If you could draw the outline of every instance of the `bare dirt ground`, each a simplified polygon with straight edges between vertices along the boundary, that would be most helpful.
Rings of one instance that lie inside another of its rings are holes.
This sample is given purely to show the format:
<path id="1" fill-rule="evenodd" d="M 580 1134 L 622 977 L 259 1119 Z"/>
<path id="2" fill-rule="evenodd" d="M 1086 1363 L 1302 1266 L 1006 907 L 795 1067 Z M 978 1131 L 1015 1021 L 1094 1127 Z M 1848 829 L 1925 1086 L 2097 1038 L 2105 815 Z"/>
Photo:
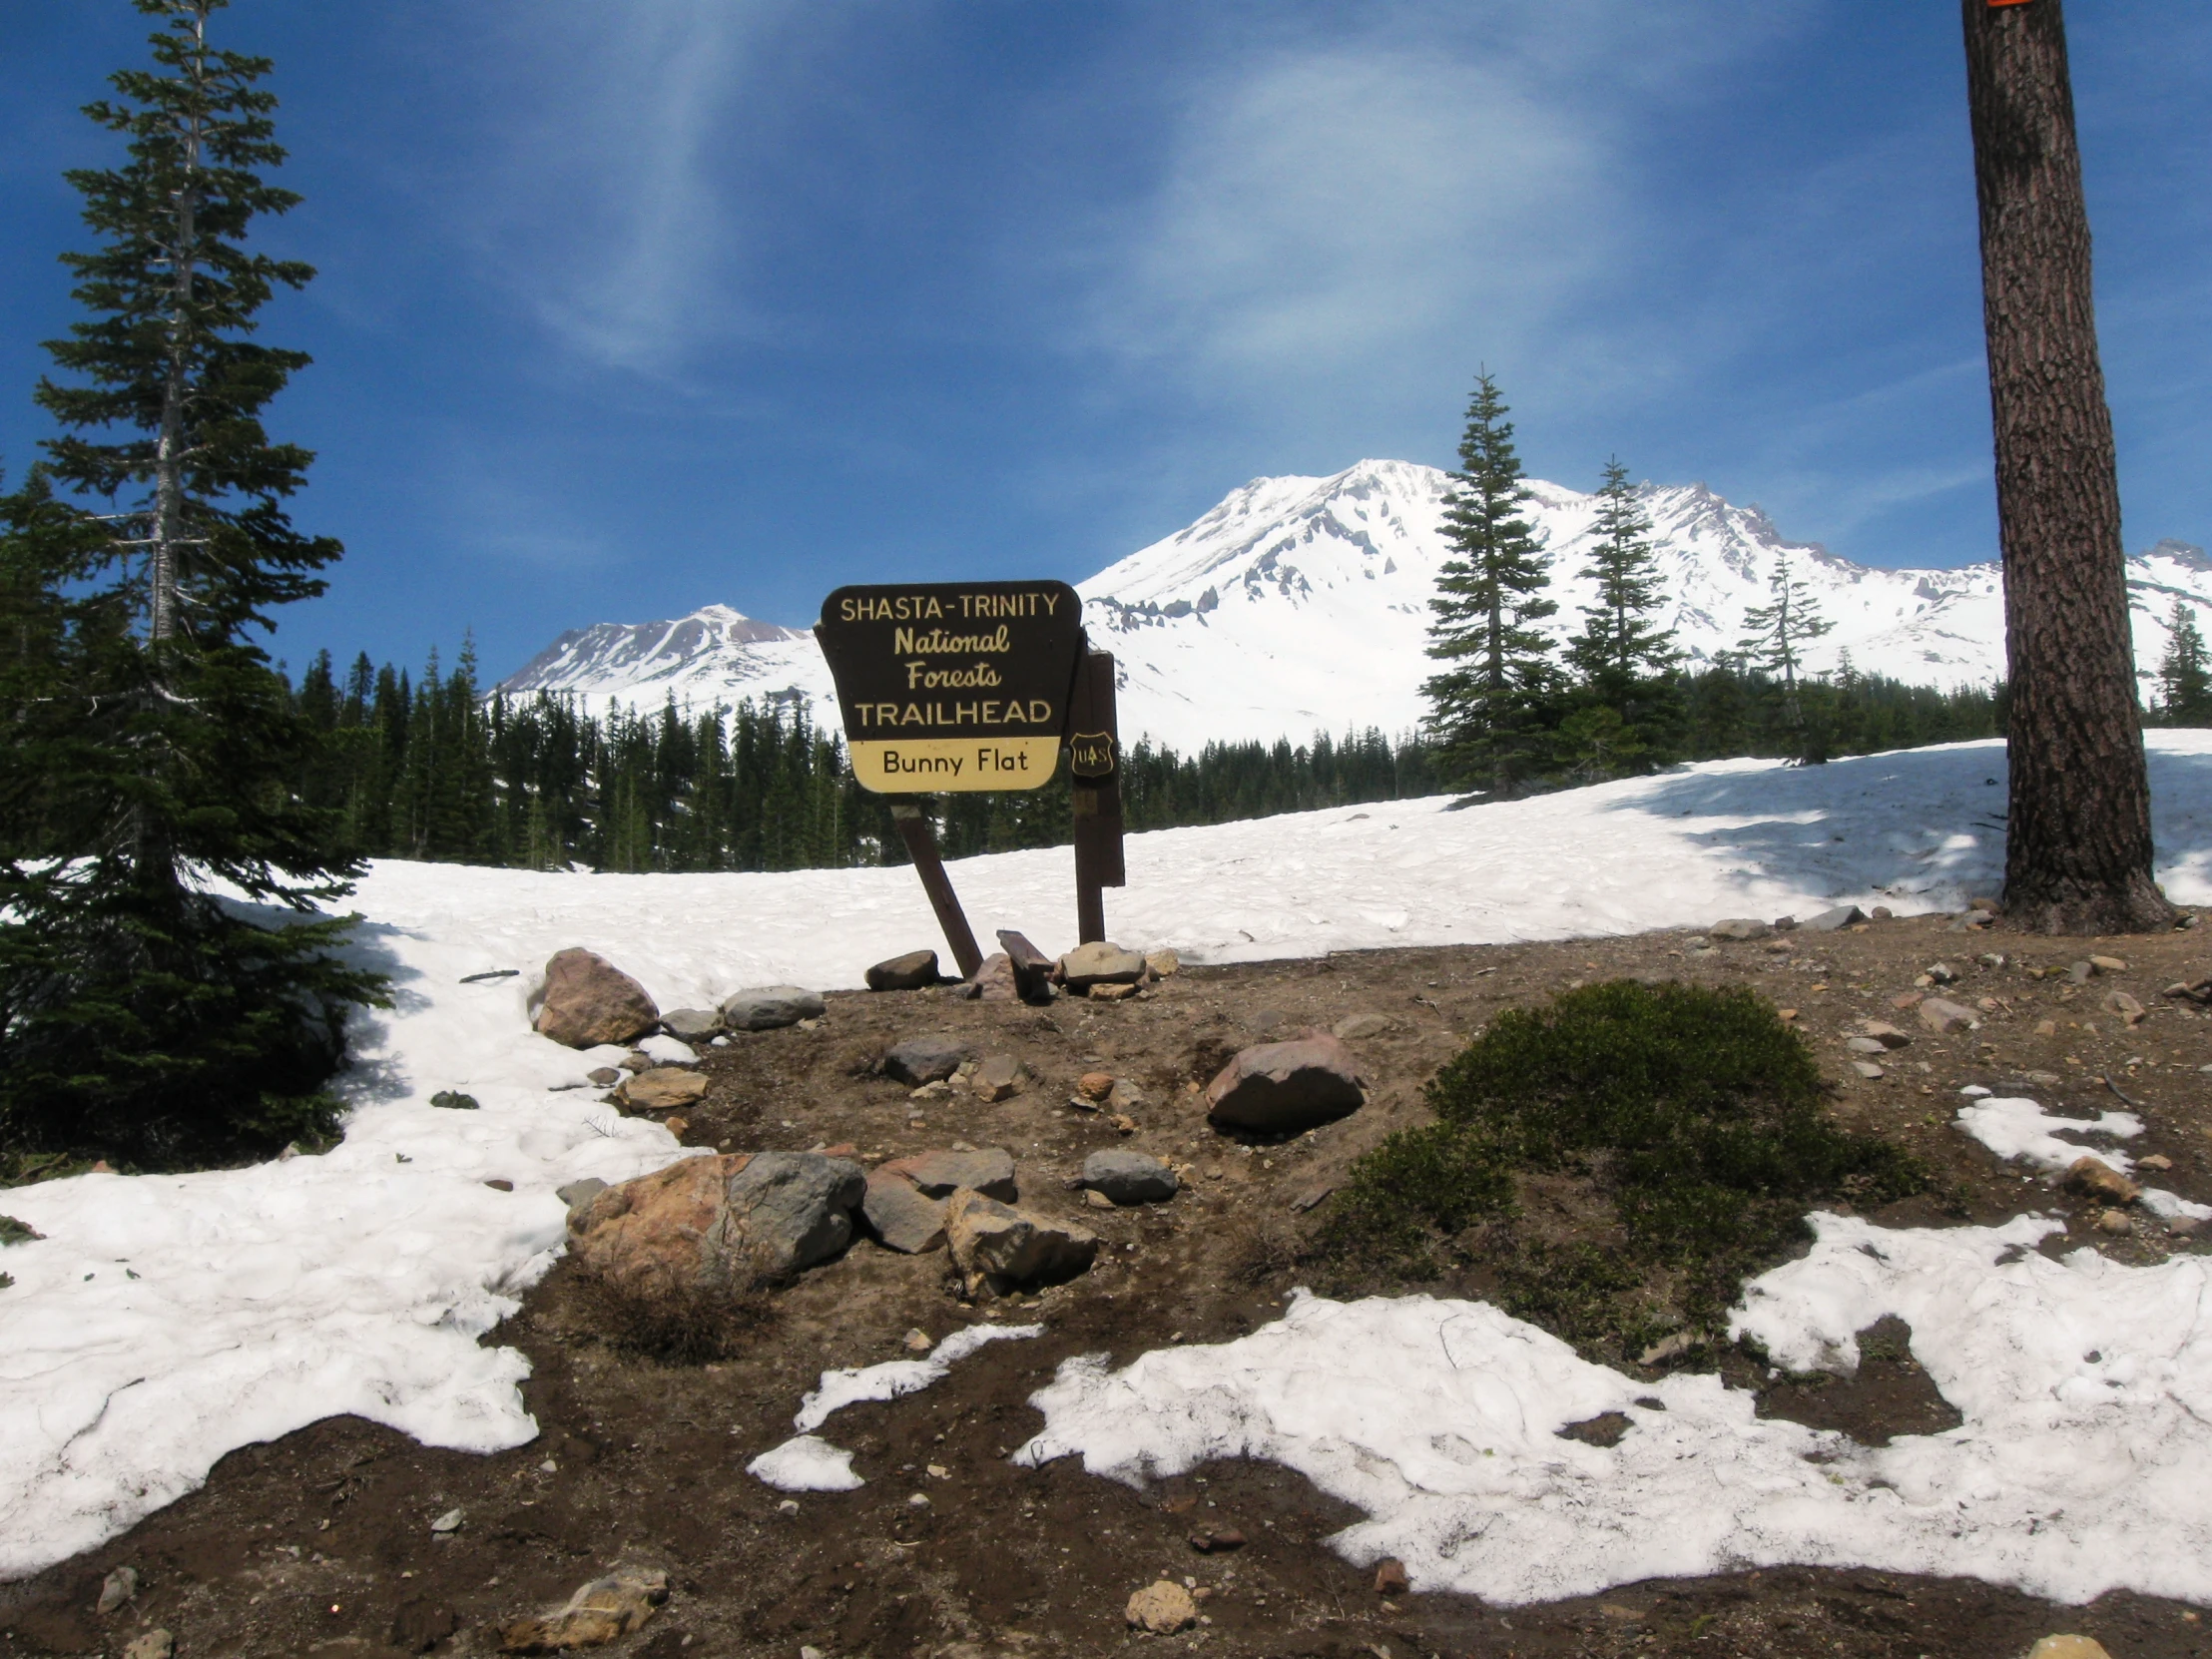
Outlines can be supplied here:
<path id="1" fill-rule="evenodd" d="M 2066 1239 L 2136 1264 L 2199 1246 L 2143 1218 L 2127 1238 L 2094 1230 L 2095 1207 L 2003 1167 L 1949 1125 L 1961 1085 L 2030 1093 L 2056 1108 L 2138 1105 L 2149 1129 L 2129 1150 L 2171 1158 L 2162 1186 L 2212 1201 L 2212 1019 L 2158 992 L 2205 975 L 2212 929 L 2100 942 L 1961 931 L 1939 916 L 1696 949 L 1685 935 L 1385 952 L 1183 972 L 1127 1002 L 962 1003 L 943 990 L 834 996 L 818 1026 L 744 1036 L 706 1060 L 713 1084 L 684 1138 L 730 1151 L 851 1145 L 866 1163 L 961 1142 L 1013 1152 L 1024 1205 L 1077 1217 L 1106 1241 L 1092 1273 L 1035 1297 L 964 1306 L 942 1253 L 903 1258 L 865 1242 L 774 1297 L 720 1362 L 670 1365 L 625 1344 L 593 1290 L 563 1265 L 491 1339 L 527 1353 L 538 1441 L 495 1457 L 433 1451 L 357 1419 L 337 1418 L 225 1458 L 206 1486 L 99 1550 L 0 1591 L 0 1655 L 118 1653 L 143 1630 L 174 1631 L 180 1657 L 496 1652 L 498 1628 L 627 1559 L 666 1569 L 673 1594 L 646 1628 L 605 1653 L 1025 1659 L 1167 1647 L 1218 1655 L 2003 1655 L 2055 1630 L 2093 1634 L 2119 1659 L 2212 1652 L 2198 1608 L 2127 1594 L 2072 1609 L 1969 1581 L 1792 1569 L 1624 1585 L 1590 1599 L 1505 1609 L 1439 1593 L 1386 1597 L 1325 1543 L 1354 1513 L 1280 1467 L 1228 1462 L 1141 1491 L 1086 1475 L 1071 1461 L 1020 1469 L 1005 1459 L 1042 1421 L 1026 1400 L 1065 1358 L 1232 1339 L 1271 1319 L 1294 1284 L 1313 1201 L 1391 1128 L 1425 1120 L 1420 1084 L 1494 1014 L 1584 981 L 1630 975 L 1749 986 L 1794 1010 L 1834 1087 L 1837 1118 L 1911 1146 L 1944 1185 L 1876 1218 L 1906 1226 L 1992 1222 L 2029 1209 L 2070 1215 Z M 1372 1084 L 1366 1109 L 1282 1144 L 1238 1143 L 1208 1129 L 1196 1090 L 1237 1047 L 1366 1012 L 1388 1026 L 1353 1044 Z M 1040 1340 L 991 1345 L 922 1393 L 846 1409 L 831 1426 L 866 1485 L 789 1500 L 743 1472 L 748 1459 L 789 1435 L 791 1415 L 823 1370 L 904 1357 L 910 1329 L 938 1337 L 980 1319 L 1043 1323 Z M 1766 1410 L 1876 1441 L 1956 1421 L 1897 1332 L 1879 1333 L 1858 1379 L 1819 1387 L 1724 1364 Z M 869 1069 L 889 1042 L 945 1031 L 1026 1063 L 1034 1081 L 996 1105 L 959 1093 L 921 1101 Z M 1063 1184 L 1090 1150 L 1120 1143 L 1189 1167 L 1184 1191 L 1167 1205 L 1100 1212 Z M 1200 1587 L 1206 1624 L 1168 1639 L 1126 1629 L 1126 1598 L 1163 1575 Z M 1981 1028 L 1939 1037 L 1893 1004 L 1937 960 L 1959 975 L 1941 994 L 1981 1009 Z M 1915 1035 L 1873 1082 L 1855 1075 L 1842 1041 L 1863 1017 L 1894 1019 Z M 1078 1075 L 1096 1070 L 1133 1080 L 1145 1097 L 1123 1125 L 1066 1104 Z M 94 1611 L 104 1574 L 127 1563 L 142 1575 L 137 1599 L 107 1616 Z M 2062 971 L 2094 951 L 2128 965 L 2073 985 Z M 2117 988 L 2151 1009 L 2133 1029 L 2104 1004 Z M 1234 1528 L 1246 1544 L 1202 1554 L 1192 1537 Z M 1533 1185 L 1521 1196 L 1536 1225 L 1547 1201 Z M 457 1508 L 459 1530 L 433 1536 L 431 1520 Z M 1480 1294 L 1475 1281 L 1420 1288 Z"/>

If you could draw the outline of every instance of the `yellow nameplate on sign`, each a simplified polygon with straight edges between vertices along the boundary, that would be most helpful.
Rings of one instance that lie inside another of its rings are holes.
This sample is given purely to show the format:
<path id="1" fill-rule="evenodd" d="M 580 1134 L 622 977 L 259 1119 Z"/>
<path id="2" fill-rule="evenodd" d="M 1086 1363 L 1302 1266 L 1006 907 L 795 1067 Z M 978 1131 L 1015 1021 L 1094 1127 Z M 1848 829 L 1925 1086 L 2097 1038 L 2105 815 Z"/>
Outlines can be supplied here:
<path id="1" fill-rule="evenodd" d="M 849 762 L 854 779 L 864 788 L 877 793 L 920 793 L 1035 789 L 1050 781 L 1057 767 L 1060 742 L 1057 735 L 1041 737 L 931 738 L 891 741 L 849 740 Z"/>

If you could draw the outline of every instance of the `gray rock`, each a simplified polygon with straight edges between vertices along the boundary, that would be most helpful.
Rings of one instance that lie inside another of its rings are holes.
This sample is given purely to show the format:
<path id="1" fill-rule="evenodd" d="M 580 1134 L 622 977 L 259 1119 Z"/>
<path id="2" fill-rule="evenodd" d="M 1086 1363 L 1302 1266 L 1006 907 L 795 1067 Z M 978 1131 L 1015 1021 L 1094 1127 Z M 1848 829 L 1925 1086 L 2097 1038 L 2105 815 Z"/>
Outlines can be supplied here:
<path id="1" fill-rule="evenodd" d="M 723 1001 L 721 1011 L 725 1025 L 732 1030 L 758 1031 L 792 1026 L 804 1019 L 819 1018 L 827 1011 L 824 999 L 819 993 L 800 987 L 784 985 L 740 990 Z"/>
<path id="2" fill-rule="evenodd" d="M 1838 930 L 1867 921 L 1867 915 L 1856 905 L 1846 905 L 1828 909 L 1798 921 L 1798 927 L 1802 930 L 1826 932 Z"/>
<path id="3" fill-rule="evenodd" d="M 1094 941 L 1080 945 L 1059 959 L 1062 980 L 1070 990 L 1082 992 L 1099 983 L 1133 984 L 1142 978 L 1147 968 L 1144 956 L 1104 941 Z"/>
<path id="4" fill-rule="evenodd" d="M 969 1090 L 978 1099 L 988 1103 L 1003 1100 L 1022 1091 L 1029 1077 L 1026 1065 L 1010 1056 L 992 1056 L 983 1060 L 969 1079 Z"/>
<path id="5" fill-rule="evenodd" d="M 881 1063 L 881 1070 L 896 1081 L 915 1087 L 950 1077 L 962 1063 L 974 1057 L 971 1045 L 948 1034 L 925 1034 L 902 1039 L 887 1051 Z"/>
<path id="6" fill-rule="evenodd" d="M 612 1066 L 600 1066 L 592 1069 L 587 1075 L 587 1081 L 600 1087 L 612 1087 L 620 1083 L 625 1075 L 622 1070 Z"/>
<path id="7" fill-rule="evenodd" d="M 1868 1080 L 1878 1080 L 1886 1075 L 1884 1068 L 1880 1065 L 1868 1060 L 1852 1061 L 1852 1069 L 1861 1077 Z"/>
<path id="8" fill-rule="evenodd" d="M 532 1021 L 537 1032 L 574 1049 L 630 1042 L 657 1027 L 661 1015 L 652 998 L 636 980 L 590 950 L 571 948 L 558 952 L 546 964 L 544 986 Z"/>
<path id="9" fill-rule="evenodd" d="M 1357 1111 L 1364 1103 L 1364 1086 L 1355 1061 L 1336 1036 L 1316 1030 L 1289 1041 L 1257 1045 L 1240 1051 L 1215 1077 L 1206 1092 L 1209 1121 L 1218 1129 L 1240 1129 L 1265 1133 L 1297 1132 L 1331 1122 Z"/>
<path id="10" fill-rule="evenodd" d="M 1098 1251 L 1098 1237 L 1080 1226 L 1002 1204 L 972 1191 L 962 1190 L 947 1203 L 945 1226 L 948 1246 L 968 1297 L 1062 1283 L 1088 1270 Z"/>
<path id="11" fill-rule="evenodd" d="M 710 1009 L 679 1009 L 663 1015 L 662 1028 L 672 1036 L 688 1044 L 708 1042 L 723 1030 L 723 1019 L 719 1011 Z"/>
<path id="12" fill-rule="evenodd" d="M 104 1578 L 96 1606 L 97 1615 L 105 1616 L 112 1613 L 136 1596 L 140 1577 L 135 1567 L 124 1565 L 114 1569 Z"/>
<path id="13" fill-rule="evenodd" d="M 870 991 L 895 991 L 921 989 L 936 984 L 940 977 L 937 955 L 934 950 L 925 949 L 909 952 L 877 963 L 866 969 L 865 982 Z"/>
<path id="14" fill-rule="evenodd" d="M 1862 1036 L 1855 1036 L 1847 1039 L 1845 1046 L 1851 1052 L 1867 1055 L 1880 1055 L 1887 1052 L 1887 1045 L 1872 1037 Z"/>
<path id="15" fill-rule="evenodd" d="M 868 1176 L 860 1209 L 861 1218 L 872 1235 L 887 1248 L 901 1253 L 918 1254 L 944 1247 L 944 1201 L 924 1196 L 906 1178 L 881 1166 Z"/>
<path id="16" fill-rule="evenodd" d="M 1913 1039 L 1907 1032 L 1889 1022 L 1871 1018 L 1860 1021 L 1861 1034 L 1889 1049 L 1896 1049 L 1910 1046 Z"/>
<path id="17" fill-rule="evenodd" d="M 1088 1155 L 1083 1166 L 1082 1185 L 1121 1206 L 1165 1201 L 1174 1197 L 1180 1186 L 1176 1171 L 1159 1159 L 1129 1149 L 1104 1149 Z"/>
<path id="18" fill-rule="evenodd" d="M 568 1209 L 572 1219 L 589 1206 L 593 1199 L 608 1189 L 609 1183 L 597 1177 L 587 1177 L 566 1184 L 556 1189 L 556 1196 Z"/>
<path id="19" fill-rule="evenodd" d="M 1717 938 L 1742 941 L 1765 938 L 1771 934 L 1772 928 L 1768 922 L 1752 918 L 1724 918 L 1707 929 L 1708 936 Z"/>
<path id="20" fill-rule="evenodd" d="M 858 1163 L 812 1153 L 769 1152 L 754 1155 L 727 1183 L 726 1194 L 731 1218 L 739 1223 L 751 1254 L 772 1274 L 792 1273 L 832 1257 L 844 1249 L 853 1234 L 851 1214 L 863 1200 L 867 1178 Z"/>
<path id="21" fill-rule="evenodd" d="M 1960 1028 L 1969 1029 L 1977 1027 L 1979 1022 L 1972 1011 L 1957 1003 L 1940 998 L 1931 997 L 1918 1004 L 1918 1013 L 1923 1023 L 1938 1033 L 1947 1033 Z"/>
<path id="22" fill-rule="evenodd" d="M 971 979 L 965 982 L 963 988 L 972 987 L 971 998 L 987 1002 L 1013 1002 L 1021 1000 L 1018 978 L 1009 957 L 1001 951 L 985 957 Z"/>
<path id="23" fill-rule="evenodd" d="M 1365 1012 L 1346 1016 L 1333 1027 L 1333 1034 L 1341 1040 L 1359 1040 L 1381 1035 L 1391 1029 L 1392 1023 L 1387 1016 L 1374 1012 Z"/>
<path id="24" fill-rule="evenodd" d="M 1003 1148 L 989 1147 L 965 1151 L 935 1150 L 889 1162 L 879 1167 L 877 1173 L 890 1172 L 905 1180 L 928 1198 L 943 1199 L 963 1187 L 1009 1203 L 1017 1198 L 1013 1156 Z"/>

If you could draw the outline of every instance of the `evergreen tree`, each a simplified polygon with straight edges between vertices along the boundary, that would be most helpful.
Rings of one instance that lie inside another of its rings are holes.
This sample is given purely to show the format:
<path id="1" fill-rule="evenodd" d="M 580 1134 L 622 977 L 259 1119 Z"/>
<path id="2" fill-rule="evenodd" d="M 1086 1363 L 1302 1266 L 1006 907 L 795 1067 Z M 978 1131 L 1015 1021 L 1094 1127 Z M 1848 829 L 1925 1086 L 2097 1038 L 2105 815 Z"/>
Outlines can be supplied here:
<path id="1" fill-rule="evenodd" d="M 1590 560 L 1578 574 L 1596 584 L 1596 603 L 1582 608 L 1583 628 L 1566 649 L 1588 704 L 1561 724 L 1562 751 L 1575 773 L 1587 781 L 1618 774 L 1660 759 L 1680 715 L 1672 675 L 1680 659 L 1670 630 L 1651 620 L 1665 600 L 1648 518 L 1643 512 L 1626 468 L 1615 458 L 1607 462 L 1600 490 Z"/>
<path id="2" fill-rule="evenodd" d="M 144 1162 L 181 1163 L 267 1150 L 330 1130 L 336 1109 L 322 1087 L 341 1058 L 348 1005 L 380 998 L 379 981 L 332 958 L 344 921 L 251 918 L 209 891 L 225 883 L 257 903 L 304 912 L 349 890 L 335 815 L 304 803 L 296 788 L 319 739 L 312 722 L 257 643 L 276 605 L 314 594 L 339 544 L 296 532 L 283 509 L 312 457 L 267 437 L 259 414 L 306 357 L 254 342 L 255 316 L 278 285 L 299 287 L 312 271 L 245 250 L 250 223 L 297 201 L 257 175 L 283 160 L 273 138 L 267 61 L 212 48 L 207 23 L 224 0 L 135 0 L 160 26 L 150 39 L 156 69 L 112 76 L 121 99 L 87 106 L 94 121 L 128 140 L 125 166 L 71 173 L 99 250 L 65 257 L 87 316 L 47 348 L 70 382 L 41 381 L 36 398 L 65 430 L 0 527 L 7 590 L 41 592 L 52 676 L 43 690 L 8 685 L 6 719 L 32 741 L 10 747 L 0 810 L 19 812 L 28 779 L 44 773 L 35 821 L 11 816 L 0 842 L 0 1150 L 95 1148 Z M 90 496 L 120 509 L 97 517 L 76 503 Z"/>
<path id="3" fill-rule="evenodd" d="M 1495 380 L 1487 371 L 1479 373 L 1459 451 L 1463 469 L 1453 472 L 1442 525 L 1453 555 L 1440 568 L 1427 654 L 1453 665 L 1424 682 L 1429 728 L 1438 741 L 1443 774 L 1460 788 L 1480 783 L 1499 796 L 1511 794 L 1536 772 L 1542 750 L 1542 729 L 1558 679 L 1545 636 L 1531 626 L 1557 610 L 1545 596 L 1546 564 L 1538 534 L 1522 514 L 1530 499 Z"/>
<path id="4" fill-rule="evenodd" d="M 2208 665 L 2206 647 L 2191 606 L 2177 597 L 2169 614 L 2169 645 L 2158 672 L 2160 716 L 2166 724 L 2176 726 L 2200 726 L 2212 723 L 2212 665 Z"/>
<path id="5" fill-rule="evenodd" d="M 1745 631 L 1738 648 L 1748 666 L 1781 679 L 1784 717 L 1795 737 L 1796 759 L 1814 765 L 1825 758 L 1806 720 L 1799 684 L 1805 645 L 1829 632 L 1834 625 L 1822 616 L 1808 589 L 1793 574 L 1786 555 L 1778 553 L 1769 584 L 1772 603 L 1746 612 Z"/>

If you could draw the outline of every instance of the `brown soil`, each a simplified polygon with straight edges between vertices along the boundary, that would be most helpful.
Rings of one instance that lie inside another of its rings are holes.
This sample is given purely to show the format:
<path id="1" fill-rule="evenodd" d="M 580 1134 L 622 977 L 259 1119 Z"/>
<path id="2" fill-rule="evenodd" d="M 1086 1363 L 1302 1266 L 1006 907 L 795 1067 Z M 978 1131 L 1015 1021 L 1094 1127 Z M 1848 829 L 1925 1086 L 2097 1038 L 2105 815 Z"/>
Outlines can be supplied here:
<path id="1" fill-rule="evenodd" d="M 2136 1104 L 2150 1128 L 2129 1150 L 2173 1159 L 2160 1185 L 2212 1200 L 2212 1124 L 2199 1067 L 2212 1067 L 2212 1018 L 2156 994 L 2167 982 L 2204 976 L 2204 934 L 2094 941 L 1961 932 L 1940 917 L 1693 951 L 1685 935 L 1359 954 L 1177 974 L 1133 1001 L 1028 1007 L 957 1002 L 946 991 L 834 996 L 820 1026 L 744 1037 L 707 1060 L 712 1086 L 685 1139 L 730 1150 L 853 1145 L 868 1162 L 962 1141 L 1014 1151 L 1025 1205 L 1076 1216 L 1107 1242 L 1093 1273 L 1040 1296 L 972 1308 L 959 1303 L 942 1254 L 902 1258 L 865 1243 L 753 1308 L 718 1363 L 670 1365 L 637 1350 L 589 1285 L 561 1267 L 492 1339 L 528 1354 L 538 1441 L 489 1458 L 431 1450 L 354 1418 L 336 1418 L 224 1458 L 205 1488 L 100 1549 L 0 1592 L 0 1654 L 109 1652 L 155 1625 L 176 1632 L 179 1656 L 496 1652 L 496 1629 L 629 1558 L 668 1569 L 671 1602 L 641 1633 L 606 1651 L 644 1655 L 1047 1656 L 1142 1647 L 1122 1619 L 1129 1593 L 1163 1575 L 1197 1582 L 1208 1624 L 1168 1644 L 1218 1655 L 1997 1655 L 2062 1629 L 2094 1635 L 2121 1659 L 2212 1652 L 2196 1608 L 2127 1594 L 2071 1609 L 1972 1582 L 1792 1569 L 1622 1586 L 1594 1598 L 1507 1610 L 1437 1593 L 1385 1599 L 1324 1542 L 1355 1514 L 1271 1465 L 1222 1463 L 1142 1491 L 1085 1475 L 1071 1459 L 1028 1471 L 1004 1457 L 1042 1421 L 1025 1400 L 1066 1357 L 1231 1339 L 1271 1319 L 1294 1283 L 1311 1201 L 1391 1128 L 1424 1120 L 1420 1083 L 1496 1011 L 1601 977 L 1653 975 L 1754 986 L 1797 1014 L 1835 1085 L 1836 1116 L 1919 1151 L 1944 1187 L 1876 1218 L 1911 1226 L 1993 1221 L 2029 1209 L 2069 1215 L 2066 1239 L 2135 1263 L 2194 1246 L 2141 1217 L 2134 1237 L 2094 1232 L 2094 1208 L 2000 1165 L 1948 1125 L 1960 1085 L 2029 1092 L 2061 1109 Z M 1278 1145 L 1229 1141 L 1206 1128 L 1196 1086 L 1239 1046 L 1364 1012 L 1385 1015 L 1390 1029 L 1353 1044 L 1372 1080 L 1371 1104 L 1351 1119 Z M 846 1409 L 829 1429 L 868 1482 L 854 1493 L 786 1498 L 745 1474 L 825 1369 L 900 1358 L 909 1328 L 937 1337 L 980 1318 L 1041 1321 L 1044 1338 L 989 1347 L 922 1393 Z M 1855 1380 L 1776 1379 L 1739 1360 L 1723 1367 L 1761 1408 L 1877 1443 L 1957 1420 L 1909 1354 L 1910 1333 L 1886 1321 Z M 869 1068 L 892 1039 L 945 1030 L 1026 1062 L 1036 1081 L 995 1106 L 959 1094 L 920 1103 Z M 1186 1191 L 1164 1207 L 1099 1212 L 1063 1185 L 1089 1149 L 1125 1142 L 1189 1167 Z M 1937 959 L 1959 971 L 1953 1001 L 1992 1000 L 1979 1030 L 1937 1037 L 1891 1003 Z M 1099 1069 L 1134 1080 L 1147 1096 L 1130 1130 L 1066 1104 L 1079 1074 Z M 1865 1016 L 1892 1018 L 1915 1036 L 1873 1083 L 1852 1074 L 1841 1040 Z M 103 1575 L 125 1563 L 142 1574 L 136 1602 L 105 1618 L 93 1612 Z M 2095 950 L 2132 965 L 2077 987 L 2053 973 Z M 2102 1006 L 2115 987 L 2152 1009 L 2133 1030 Z M 1234 1529 L 1245 1545 L 1203 1553 L 1191 1539 Z M 434 1538 L 431 1519 L 458 1507 L 460 1530 Z M 1575 1428 L 1586 1439 L 1618 1430 L 1601 1418 Z M 1572 1237 L 1572 1205 L 1550 1224 Z"/>

